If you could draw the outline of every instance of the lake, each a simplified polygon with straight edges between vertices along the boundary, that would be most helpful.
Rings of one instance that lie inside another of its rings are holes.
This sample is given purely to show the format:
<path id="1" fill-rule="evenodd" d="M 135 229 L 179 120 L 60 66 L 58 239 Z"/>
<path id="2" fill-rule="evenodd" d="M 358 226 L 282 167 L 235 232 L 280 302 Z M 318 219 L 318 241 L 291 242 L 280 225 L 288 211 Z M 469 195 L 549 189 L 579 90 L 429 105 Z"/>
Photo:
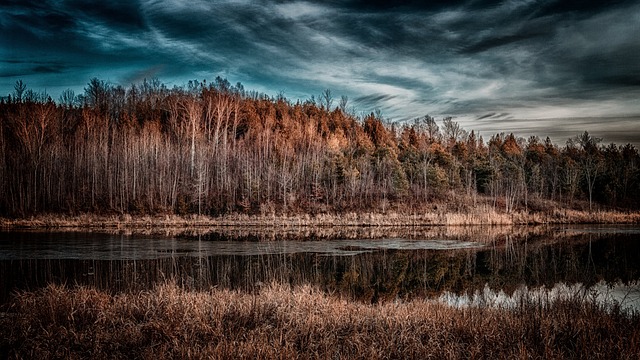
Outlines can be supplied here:
<path id="1" fill-rule="evenodd" d="M 150 289 L 157 283 L 170 280 L 188 288 L 205 289 L 217 286 L 254 292 L 264 284 L 275 282 L 294 285 L 311 284 L 334 294 L 366 302 L 399 301 L 418 297 L 438 299 L 456 306 L 491 305 L 508 306 L 525 296 L 532 298 L 581 294 L 636 310 L 640 309 L 640 226 L 556 226 L 552 227 L 434 227 L 386 228 L 368 227 L 346 228 L 254 228 L 183 229 L 179 231 L 140 233 L 12 231 L 0 233 L 0 302 L 5 303 L 13 290 L 35 289 L 51 283 L 92 286 L 113 292 Z"/>

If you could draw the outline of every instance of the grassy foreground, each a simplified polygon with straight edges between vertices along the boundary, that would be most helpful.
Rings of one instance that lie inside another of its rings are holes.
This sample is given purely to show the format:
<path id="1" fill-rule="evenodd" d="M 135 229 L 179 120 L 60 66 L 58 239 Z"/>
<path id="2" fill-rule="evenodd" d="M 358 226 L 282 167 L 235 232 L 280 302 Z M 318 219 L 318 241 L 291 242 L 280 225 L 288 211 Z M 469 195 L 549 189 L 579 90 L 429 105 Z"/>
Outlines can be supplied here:
<path id="1" fill-rule="evenodd" d="M 270 285 L 253 294 L 216 289 L 206 292 L 187 291 L 169 282 L 147 292 L 112 295 L 86 288 L 71 289 L 53 285 L 38 291 L 18 294 L 0 318 L 0 357 L 5 358 L 273 358 L 360 358 L 367 359 L 390 358 L 433 358 L 456 359 L 491 358 L 636 358 L 640 352 L 640 315 L 627 316 L 615 310 L 608 312 L 596 305 L 575 300 L 558 302 L 547 306 L 536 303 L 523 303 L 515 310 L 480 308 L 455 309 L 445 305 L 422 300 L 372 305 L 340 299 L 309 287 L 291 288 L 279 285 Z"/>

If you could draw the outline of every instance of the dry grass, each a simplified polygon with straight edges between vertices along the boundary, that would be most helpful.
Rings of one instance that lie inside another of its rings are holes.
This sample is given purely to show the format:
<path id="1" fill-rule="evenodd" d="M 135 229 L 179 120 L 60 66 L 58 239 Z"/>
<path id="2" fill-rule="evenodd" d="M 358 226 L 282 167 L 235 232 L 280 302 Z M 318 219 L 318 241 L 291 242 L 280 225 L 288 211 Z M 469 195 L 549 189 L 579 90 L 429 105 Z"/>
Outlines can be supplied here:
<path id="1" fill-rule="evenodd" d="M 278 358 L 422 358 L 453 359 L 490 358 L 637 358 L 640 353 L 640 315 L 626 316 L 617 311 L 607 312 L 592 304 L 584 304 L 578 299 L 547 305 L 523 303 L 515 310 L 480 308 L 455 309 L 441 304 L 420 300 L 403 303 L 368 305 L 333 297 L 310 287 L 291 288 L 271 284 L 255 294 L 216 289 L 206 292 L 186 291 L 172 284 L 165 284 L 152 291 L 132 294 L 109 295 L 87 288 L 71 289 L 52 285 L 40 291 L 18 294 L 0 320 L 0 357 L 17 358 Z"/>
<path id="2" fill-rule="evenodd" d="M 640 212 L 598 211 L 591 212 L 578 210 L 552 208 L 546 211 L 529 212 L 519 211 L 508 213 L 498 211 L 495 207 L 487 204 L 461 209 L 426 209 L 409 212 L 399 211 L 389 211 L 385 213 L 357 213 L 353 212 L 337 214 L 295 215 L 278 214 L 261 215 L 232 214 L 218 217 L 191 215 L 186 216 L 172 215 L 138 216 L 122 215 L 103 215 L 87 214 L 71 216 L 57 214 L 39 215 L 34 217 L 17 219 L 0 218 L 0 229 L 34 229 L 51 228 L 72 230 L 79 229 L 127 230 L 132 229 L 158 233 L 172 233 L 186 229 L 201 228 L 210 230 L 217 227 L 276 227 L 280 228 L 295 227 L 360 226 L 376 227 L 387 226 L 419 226 L 510 225 L 555 224 L 640 224 Z"/>

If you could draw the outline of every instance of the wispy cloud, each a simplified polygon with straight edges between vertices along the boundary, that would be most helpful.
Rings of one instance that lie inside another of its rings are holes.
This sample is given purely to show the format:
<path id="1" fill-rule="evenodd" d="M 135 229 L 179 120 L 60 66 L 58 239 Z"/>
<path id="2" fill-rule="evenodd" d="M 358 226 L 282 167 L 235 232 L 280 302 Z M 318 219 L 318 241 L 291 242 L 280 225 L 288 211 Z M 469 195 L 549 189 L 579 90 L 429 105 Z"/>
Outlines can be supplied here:
<path id="1" fill-rule="evenodd" d="M 514 119 L 607 117 L 640 114 L 640 12 L 638 1 L 609 2 L 544 0 L 517 1 L 477 0 L 447 1 L 252 1 L 159 0 L 113 1 L 88 5 L 81 1 L 8 1 L 0 15 L 0 31 L 13 36 L 0 37 L 0 92 L 8 93 L 19 77 L 36 89 L 60 81 L 59 87 L 82 88 L 90 77 L 96 76 L 126 85 L 152 75 L 174 83 L 200 77 L 222 75 L 256 89 L 284 93 L 289 97 L 304 99 L 329 87 L 336 96 L 347 95 L 360 112 L 382 109 L 384 115 L 394 120 L 406 120 L 426 114 L 438 116 L 452 115 L 471 128 L 480 124 L 488 130 L 506 126 L 505 118 L 522 130 L 528 126 Z M 32 63 L 10 62 L 17 59 L 33 59 Z"/>

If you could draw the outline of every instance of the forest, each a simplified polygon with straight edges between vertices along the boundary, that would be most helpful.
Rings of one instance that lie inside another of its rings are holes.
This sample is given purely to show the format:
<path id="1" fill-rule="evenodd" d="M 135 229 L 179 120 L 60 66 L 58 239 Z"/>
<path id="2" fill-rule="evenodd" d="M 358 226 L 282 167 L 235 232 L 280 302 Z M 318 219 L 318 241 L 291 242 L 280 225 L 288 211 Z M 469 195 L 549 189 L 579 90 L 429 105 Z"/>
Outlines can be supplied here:
<path id="1" fill-rule="evenodd" d="M 348 98 L 334 99 L 329 90 L 305 101 L 292 102 L 281 95 L 270 97 L 218 77 L 212 82 L 191 81 L 184 86 L 170 88 L 154 78 L 126 88 L 94 78 L 90 80 L 81 95 L 67 89 L 57 100 L 29 89 L 22 81 L 16 82 L 14 92 L 0 101 L 0 216 L 21 217 L 44 213 L 149 214 L 203 214 L 213 216 L 235 213 L 258 214 L 304 214 L 362 212 L 383 213 L 391 209 L 401 212 L 429 211 L 443 205 L 463 211 L 479 202 L 490 204 L 501 212 L 544 211 L 551 207 L 578 208 L 586 211 L 598 209 L 639 209 L 640 199 L 640 155 L 633 145 L 608 144 L 586 132 L 557 145 L 552 140 L 498 133 L 486 141 L 474 131 L 466 131 L 450 117 L 439 121 L 427 115 L 405 124 L 390 123 L 378 112 L 358 116 L 349 108 Z"/>

